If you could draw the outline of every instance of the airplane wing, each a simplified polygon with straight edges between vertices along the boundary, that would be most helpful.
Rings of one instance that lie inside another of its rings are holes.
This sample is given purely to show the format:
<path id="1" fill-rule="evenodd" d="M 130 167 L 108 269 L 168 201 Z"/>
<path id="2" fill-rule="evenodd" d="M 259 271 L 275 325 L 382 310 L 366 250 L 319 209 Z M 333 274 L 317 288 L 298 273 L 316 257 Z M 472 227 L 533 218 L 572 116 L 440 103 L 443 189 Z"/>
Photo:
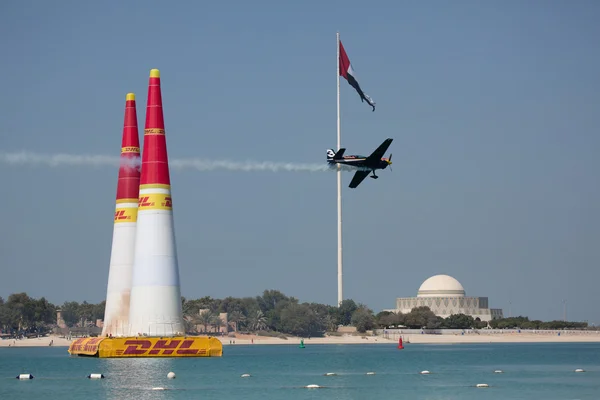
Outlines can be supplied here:
<path id="1" fill-rule="evenodd" d="M 360 170 L 355 173 L 353 178 L 350 184 L 349 185 L 350 188 L 355 188 L 369 175 L 370 171 L 366 171 Z"/>
<path id="2" fill-rule="evenodd" d="M 379 161 L 383 156 L 387 150 L 393 140 L 392 138 L 387 138 L 368 158 L 367 156 L 366 162 L 368 162 Z"/>
<path id="3" fill-rule="evenodd" d="M 335 154 L 333 158 L 335 160 L 342 159 L 343 157 L 343 155 L 346 149 L 344 148 L 340 148 Z"/>

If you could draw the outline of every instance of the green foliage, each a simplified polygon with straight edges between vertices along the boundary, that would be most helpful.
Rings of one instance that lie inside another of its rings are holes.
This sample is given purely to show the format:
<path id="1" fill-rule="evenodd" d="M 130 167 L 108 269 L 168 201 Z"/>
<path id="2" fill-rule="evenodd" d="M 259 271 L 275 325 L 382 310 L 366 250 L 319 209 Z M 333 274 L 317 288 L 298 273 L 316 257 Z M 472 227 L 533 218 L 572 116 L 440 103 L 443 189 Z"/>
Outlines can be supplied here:
<path id="1" fill-rule="evenodd" d="M 408 328 L 415 329 L 425 328 L 432 329 L 442 328 L 449 329 L 481 329 L 487 327 L 489 323 L 482 321 L 478 321 L 471 316 L 463 314 L 454 314 L 444 319 L 435 315 L 427 306 L 413 308 L 409 314 L 398 314 L 386 311 L 382 311 L 375 316 L 375 325 L 380 328 L 395 326 L 404 326 Z M 588 327 L 587 322 L 574 322 L 554 321 L 544 322 L 537 320 L 531 321 L 526 317 L 517 317 L 491 320 L 489 324 L 491 328 L 500 329 L 513 329 L 517 328 L 526 329 L 554 330 L 559 329 L 583 329 Z"/>
<path id="2" fill-rule="evenodd" d="M 545 322 L 538 320 L 531 321 L 526 317 L 520 316 L 510 318 L 498 319 L 490 321 L 490 327 L 497 329 L 516 329 L 514 328 L 527 329 L 553 330 L 560 329 L 581 329 L 589 327 L 587 322 L 552 321 Z"/>
<path id="3" fill-rule="evenodd" d="M 202 325 L 202 332 L 209 332 L 214 324 L 215 324 L 217 319 L 219 319 L 218 315 L 213 312 L 209 309 L 209 310 L 195 316 L 192 320 L 193 323 L 197 325 Z"/>
<path id="4" fill-rule="evenodd" d="M 442 326 L 449 329 L 467 329 L 471 328 L 475 326 L 475 320 L 472 316 L 463 314 L 453 314 L 444 319 Z"/>
<path id="5" fill-rule="evenodd" d="M 372 311 L 365 306 L 360 306 L 352 313 L 351 322 L 354 327 L 356 327 L 357 331 L 363 333 L 374 328 L 375 326 L 375 318 Z"/>
<path id="6" fill-rule="evenodd" d="M 81 303 L 76 302 L 66 302 L 61 306 L 60 306 L 62 317 L 69 328 L 85 322 L 95 323 L 97 319 L 104 319 L 105 301 L 97 304 L 92 304 L 85 301 Z M 52 318 L 53 322 L 57 321 L 55 312 Z"/>
<path id="7" fill-rule="evenodd" d="M 284 302 L 294 302 L 298 303 L 296 299 L 290 298 L 285 295 L 281 292 L 277 290 L 265 290 L 262 296 L 257 296 L 256 300 L 263 314 L 266 314 L 270 311 L 276 309 L 279 303 Z"/>
<path id="8" fill-rule="evenodd" d="M 413 308 L 410 313 L 404 315 L 404 325 L 409 328 L 416 329 L 424 328 L 433 329 L 440 328 L 443 320 L 435 315 L 429 308 L 430 307 L 422 306 Z"/>
<path id="9" fill-rule="evenodd" d="M 326 332 L 335 335 L 339 325 L 356 327 L 357 331 L 362 333 L 375 328 L 398 327 L 435 329 L 440 328 L 457 329 L 484 328 L 488 323 L 475 320 L 470 316 L 459 314 L 452 315 L 445 319 L 437 316 L 427 307 L 416 307 L 406 314 L 383 311 L 374 316 L 372 309 L 351 299 L 343 300 L 339 307 L 316 303 L 300 303 L 296 298 L 288 296 L 277 290 L 265 290 L 262 295 L 253 297 L 214 299 L 210 296 L 189 300 L 184 297 L 181 298 L 183 312 L 186 319 L 186 331 L 193 331 L 197 329 L 211 331 L 222 327 L 223 322 L 219 317 L 219 313 L 228 313 L 228 320 L 232 330 L 251 331 L 282 338 L 287 334 L 304 337 L 321 336 Z M 43 297 L 39 299 L 30 298 L 26 293 L 16 293 L 10 295 L 6 300 L 0 296 L 0 330 L 5 333 L 41 333 L 56 323 L 56 306 L 50 303 Z M 60 307 L 64 321 L 70 327 L 81 324 L 85 321 L 91 323 L 104 318 L 105 301 L 94 305 L 85 301 L 81 303 L 73 302 L 66 302 Z M 533 329 L 580 329 L 588 327 L 586 322 L 542 321 L 531 321 L 526 317 L 519 317 L 499 319 L 490 321 L 490 327 L 499 329 L 510 328 Z"/>
<path id="10" fill-rule="evenodd" d="M 230 296 L 221 301 L 220 306 L 219 312 L 222 312 L 230 314 L 236 311 L 241 312 L 244 310 L 244 304 L 243 299 L 238 298 L 234 298 Z"/>
<path id="11" fill-rule="evenodd" d="M 66 325 L 70 327 L 75 325 L 79 320 L 79 303 L 75 302 L 66 302 L 60 307 L 63 313 L 61 313 Z"/>
<path id="12" fill-rule="evenodd" d="M 342 301 L 338 309 L 337 308 L 338 324 L 346 326 L 351 324 L 352 314 L 356 311 L 358 307 L 354 301 L 355 300 L 348 299 Z"/>
<path id="13" fill-rule="evenodd" d="M 262 330 L 268 327 L 267 323 L 267 319 L 261 310 L 254 310 L 248 317 L 248 321 L 247 326 L 250 330 L 255 331 Z"/>
<path id="14" fill-rule="evenodd" d="M 309 304 L 305 303 L 301 304 L 293 303 L 289 303 L 281 312 L 281 331 L 297 336 L 303 337 L 314 336 L 322 336 L 325 330 L 325 324 L 323 318 L 313 311 Z"/>
<path id="15" fill-rule="evenodd" d="M 474 328 L 478 329 L 482 329 L 487 327 L 488 325 L 488 323 L 484 321 L 480 321 L 476 320 L 474 322 Z"/>
<path id="16" fill-rule="evenodd" d="M 183 297 L 182 307 L 182 311 L 184 315 L 194 315 L 198 314 L 201 307 L 200 300 L 193 300 L 189 301 L 184 298 Z"/>
<path id="17" fill-rule="evenodd" d="M 238 310 L 239 309 L 235 309 L 229 313 L 228 314 L 228 321 L 234 323 L 234 330 L 236 331 L 243 325 L 246 320 L 246 318 L 242 311 Z"/>
<path id="18" fill-rule="evenodd" d="M 25 293 L 17 293 L 10 295 L 6 301 L 2 300 L 0 303 L 0 330 L 12 333 L 42 333 L 46 331 L 48 326 L 54 323 L 56 314 L 55 312 L 56 308 L 43 297 L 39 299 L 31 298 Z"/>
<path id="19" fill-rule="evenodd" d="M 385 328 L 391 326 L 400 326 L 404 325 L 405 315 L 401 313 L 395 313 L 387 311 L 382 311 L 375 316 L 375 322 L 378 328 Z"/>

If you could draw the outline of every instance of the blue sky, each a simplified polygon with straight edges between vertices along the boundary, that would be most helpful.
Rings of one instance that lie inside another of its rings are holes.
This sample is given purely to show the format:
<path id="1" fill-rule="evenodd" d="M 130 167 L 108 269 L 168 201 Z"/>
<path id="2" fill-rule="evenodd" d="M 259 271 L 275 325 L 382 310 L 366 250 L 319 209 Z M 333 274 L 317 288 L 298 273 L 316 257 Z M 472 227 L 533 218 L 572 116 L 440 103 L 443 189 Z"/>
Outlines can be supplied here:
<path id="1" fill-rule="evenodd" d="M 347 0 L 322 2 L 234 1 L 212 2 L 80 2 L 4 1 L 0 7 L 0 30 L 2 90 L 0 94 L 0 151 L 119 155 L 126 92 L 137 93 L 139 127 L 143 130 L 149 69 L 160 68 L 169 157 L 311 163 L 325 163 L 325 149 L 336 146 L 336 30 L 340 35 L 362 87 L 378 104 L 374 113 L 345 81 L 341 80 L 342 142 L 348 153 L 368 154 L 387 137 L 392 137 L 393 171 L 381 171 L 378 181 L 367 179 L 357 190 L 347 188 L 351 174 L 343 175 L 344 297 L 368 304 L 376 311 L 394 306 L 396 297 L 413 296 L 424 279 L 441 272 L 456 277 L 472 296 L 489 296 L 490 306 L 517 314 L 546 320 L 563 318 L 562 299 L 567 299 L 567 319 L 600 323 L 599 300 L 600 178 L 599 148 L 600 54 L 597 50 L 599 3 L 591 1 L 420 2 Z M 182 294 L 188 298 L 260 295 L 264 289 L 277 289 L 303 300 L 335 304 L 337 297 L 336 176 L 331 172 L 171 171 Z M 117 170 L 109 167 L 45 167 L 0 164 L 4 206 L 0 210 L 0 296 L 20 291 L 58 303 L 69 300 L 98 302 L 104 299 L 108 274 Z"/>

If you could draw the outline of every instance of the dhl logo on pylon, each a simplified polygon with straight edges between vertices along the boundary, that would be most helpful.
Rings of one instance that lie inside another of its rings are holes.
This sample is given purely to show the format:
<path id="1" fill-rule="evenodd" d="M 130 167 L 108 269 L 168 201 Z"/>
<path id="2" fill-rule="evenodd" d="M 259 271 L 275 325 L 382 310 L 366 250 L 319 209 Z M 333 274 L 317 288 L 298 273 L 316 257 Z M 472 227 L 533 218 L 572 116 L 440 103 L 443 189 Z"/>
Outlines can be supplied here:
<path id="1" fill-rule="evenodd" d="M 94 338 L 80 338 L 71 343 L 68 352 L 72 354 L 93 355 L 97 353 L 99 349 L 100 343 L 105 339 L 102 337 L 96 337 Z"/>
<path id="2" fill-rule="evenodd" d="M 140 196 L 138 203 L 138 211 L 145 210 L 155 209 L 168 210 L 172 210 L 172 199 L 170 194 L 144 194 Z"/>
<path id="3" fill-rule="evenodd" d="M 154 206 L 154 202 L 150 202 L 150 200 L 151 196 L 142 196 L 144 197 L 140 197 L 138 204 L 138 209 L 144 208 L 148 208 Z"/>
<path id="4" fill-rule="evenodd" d="M 90 352 L 94 352 L 98 349 L 99 343 L 103 340 L 102 336 L 101 338 L 95 337 L 97 338 L 82 338 L 78 339 L 71 344 L 70 349 L 74 351 Z"/>
<path id="5" fill-rule="evenodd" d="M 138 147 L 122 147 L 121 152 L 122 153 L 140 153 L 140 148 Z"/>
<path id="6" fill-rule="evenodd" d="M 204 337 L 180 337 L 164 338 L 154 337 L 144 338 L 134 337 L 112 338 L 103 337 L 89 338 L 81 338 L 72 342 L 68 350 L 69 354 L 107 358 L 172 357 L 222 357 L 222 344 L 220 340 L 214 337 Z"/>
<path id="7" fill-rule="evenodd" d="M 129 207 L 130 208 L 118 208 L 115 212 L 114 217 L 114 221 L 115 223 L 124 222 L 128 222 L 132 223 L 137 221 L 137 210 L 138 209 Z"/>
<path id="8" fill-rule="evenodd" d="M 131 339 L 124 342 L 124 345 L 128 346 L 121 352 L 117 351 L 121 356 L 134 355 L 139 356 L 143 355 L 162 356 L 160 355 L 168 356 L 177 355 L 181 356 L 186 355 L 203 355 L 207 354 L 207 348 L 192 348 L 194 341 L 193 339 L 179 340 L 180 339 L 163 340 L 159 340 L 153 343 L 153 341 L 146 339 Z"/>

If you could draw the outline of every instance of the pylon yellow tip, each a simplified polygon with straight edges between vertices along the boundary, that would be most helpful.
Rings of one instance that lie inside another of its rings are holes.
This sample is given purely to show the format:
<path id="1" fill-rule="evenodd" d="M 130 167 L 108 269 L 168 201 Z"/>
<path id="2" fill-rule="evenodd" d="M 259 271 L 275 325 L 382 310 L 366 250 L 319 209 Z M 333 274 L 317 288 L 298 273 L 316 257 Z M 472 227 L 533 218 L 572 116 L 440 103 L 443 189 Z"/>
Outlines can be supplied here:
<path id="1" fill-rule="evenodd" d="M 135 94 L 133 93 L 127 93 L 126 97 L 126 101 L 136 100 L 135 99 Z"/>
<path id="2" fill-rule="evenodd" d="M 157 69 L 152 69 L 150 72 L 150 77 L 153 78 L 160 78 L 160 71 Z"/>

